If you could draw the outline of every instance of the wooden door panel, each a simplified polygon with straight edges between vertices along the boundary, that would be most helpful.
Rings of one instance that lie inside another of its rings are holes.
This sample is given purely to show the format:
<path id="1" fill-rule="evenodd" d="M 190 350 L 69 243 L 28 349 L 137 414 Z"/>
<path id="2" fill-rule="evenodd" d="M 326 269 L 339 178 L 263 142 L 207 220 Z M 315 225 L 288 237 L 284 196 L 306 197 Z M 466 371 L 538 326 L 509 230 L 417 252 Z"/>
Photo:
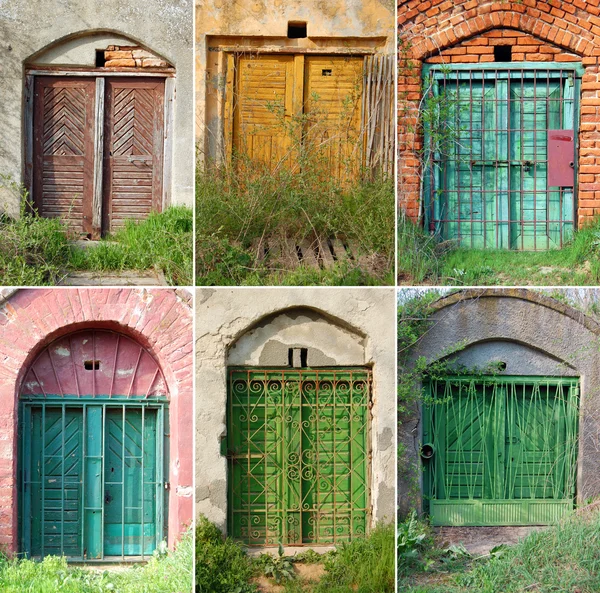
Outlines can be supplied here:
<path id="1" fill-rule="evenodd" d="M 309 117 L 308 139 L 317 147 L 330 174 L 343 183 L 355 181 L 359 176 L 363 149 L 361 139 L 361 116 L 363 85 L 363 57 L 324 56 L 308 56 L 306 60 L 304 91 L 304 111 Z"/>
<path id="2" fill-rule="evenodd" d="M 164 135 L 164 80 L 148 79 L 108 79 L 106 85 L 105 162 L 103 229 L 110 232 L 123 227 L 127 219 L 145 219 L 151 211 L 160 211 L 162 206 L 163 143 Z"/>
<path id="3" fill-rule="evenodd" d="M 291 116 L 293 108 L 294 60 L 291 55 L 276 56 L 240 56 L 237 63 L 237 76 L 235 98 L 235 116 L 233 136 L 233 146 L 237 153 L 247 155 L 251 160 L 262 164 L 273 170 L 288 162 L 292 145 L 290 134 L 286 124 Z"/>
<path id="4" fill-rule="evenodd" d="M 59 218 L 78 234 L 87 235 L 92 232 L 92 209 L 94 154 L 94 131 L 95 81 L 91 79 L 75 78 L 38 77 L 35 82 L 34 101 L 34 122 L 33 126 L 34 144 L 33 196 L 34 205 L 41 216 Z"/>

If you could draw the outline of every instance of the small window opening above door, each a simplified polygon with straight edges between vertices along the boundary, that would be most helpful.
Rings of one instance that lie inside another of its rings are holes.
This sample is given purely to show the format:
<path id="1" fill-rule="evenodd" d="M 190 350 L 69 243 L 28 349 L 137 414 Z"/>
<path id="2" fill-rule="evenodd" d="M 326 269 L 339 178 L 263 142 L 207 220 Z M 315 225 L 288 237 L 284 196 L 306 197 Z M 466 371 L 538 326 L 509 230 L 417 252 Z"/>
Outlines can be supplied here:
<path id="1" fill-rule="evenodd" d="M 308 348 L 289 348 L 288 352 L 288 356 L 289 366 L 295 368 L 305 368 L 308 366 L 307 363 Z"/>
<path id="2" fill-rule="evenodd" d="M 498 45 L 494 47 L 494 62 L 512 62 L 512 46 L 508 45 Z"/>
<path id="3" fill-rule="evenodd" d="M 98 360 L 88 360 L 84 362 L 84 366 L 85 370 L 99 370 L 100 368 L 100 361 Z"/>
<path id="4" fill-rule="evenodd" d="M 96 56 L 95 65 L 98 69 L 99 68 L 105 67 L 106 61 L 105 50 L 96 50 Z"/>
<path id="5" fill-rule="evenodd" d="M 332 76 L 332 69 L 322 69 L 322 76 Z"/>
<path id="6" fill-rule="evenodd" d="M 303 22 L 289 21 L 288 24 L 288 38 L 292 39 L 305 38 L 307 37 L 307 23 Z"/>

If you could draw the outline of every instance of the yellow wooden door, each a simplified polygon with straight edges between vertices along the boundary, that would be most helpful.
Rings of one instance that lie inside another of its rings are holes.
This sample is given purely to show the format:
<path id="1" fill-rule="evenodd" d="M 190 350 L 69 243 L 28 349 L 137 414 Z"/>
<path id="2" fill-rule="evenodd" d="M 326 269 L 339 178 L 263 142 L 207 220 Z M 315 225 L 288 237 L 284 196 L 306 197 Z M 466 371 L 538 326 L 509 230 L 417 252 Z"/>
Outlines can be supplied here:
<path id="1" fill-rule="evenodd" d="M 311 142 L 311 147 L 325 164 L 330 175 L 343 184 L 354 181 L 358 178 L 362 162 L 363 148 L 361 133 L 363 82 L 363 58 L 352 56 L 310 56 L 306 58 L 304 92 L 304 113 L 308 116 L 307 131 L 305 142 Z"/>
<path id="2" fill-rule="evenodd" d="M 256 55 L 252 56 L 240 56 L 237 63 L 233 137 L 234 150 L 239 154 L 247 155 L 252 162 L 262 164 L 272 171 L 288 164 L 292 147 L 292 139 L 288 129 L 293 113 L 294 93 L 294 57 L 287 55 Z"/>
<path id="3" fill-rule="evenodd" d="M 344 184 L 358 178 L 363 158 L 361 131 L 363 84 L 363 58 L 352 56 L 254 55 L 228 58 L 226 117 L 227 151 L 247 156 L 252 163 L 260 163 L 272 172 L 284 167 L 294 170 L 299 166 L 300 143 L 302 142 L 305 156 L 303 164 L 317 168 L 329 177 L 333 177 Z"/>

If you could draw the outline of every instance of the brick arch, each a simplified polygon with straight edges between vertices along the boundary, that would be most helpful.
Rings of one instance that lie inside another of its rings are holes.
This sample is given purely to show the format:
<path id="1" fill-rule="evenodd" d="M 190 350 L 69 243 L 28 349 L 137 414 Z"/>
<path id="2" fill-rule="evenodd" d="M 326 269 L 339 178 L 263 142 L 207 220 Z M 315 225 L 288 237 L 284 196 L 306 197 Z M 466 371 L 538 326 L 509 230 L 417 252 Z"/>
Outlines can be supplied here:
<path id="1" fill-rule="evenodd" d="M 17 550 L 18 533 L 17 516 L 17 400 L 22 381 L 31 363 L 43 348 L 58 338 L 79 329 L 111 329 L 128 335 L 150 351 L 160 364 L 170 391 L 170 452 L 169 475 L 170 486 L 168 532 L 169 546 L 173 545 L 193 517 L 193 463 L 190 446 L 193 438 L 193 401 L 192 316 L 190 295 L 169 289 L 140 290 L 134 289 L 24 289 L 12 294 L 0 306 L 0 430 L 5 438 L 0 441 L 0 510 L 0 543 L 13 553 Z"/>
<path id="2" fill-rule="evenodd" d="M 412 59 L 423 60 L 441 50 L 493 29 L 504 28 L 519 30 L 584 57 L 593 55 L 598 46 L 596 39 L 600 34 L 600 9 L 589 5 L 585 10 L 574 6 L 573 2 L 559 2 L 560 7 L 542 2 L 524 1 L 524 3 L 468 0 L 454 2 L 433 0 L 433 2 L 420 2 L 412 1 L 400 4 L 398 8 L 398 24 L 400 28 L 400 37 L 412 40 Z"/>

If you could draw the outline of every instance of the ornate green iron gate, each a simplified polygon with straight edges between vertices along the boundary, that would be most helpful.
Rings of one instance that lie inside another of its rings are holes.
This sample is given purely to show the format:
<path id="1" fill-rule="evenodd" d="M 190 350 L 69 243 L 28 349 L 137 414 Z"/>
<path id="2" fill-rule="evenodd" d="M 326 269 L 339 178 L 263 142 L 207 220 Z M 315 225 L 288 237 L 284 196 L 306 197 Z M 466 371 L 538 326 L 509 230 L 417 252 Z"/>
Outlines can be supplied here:
<path id="1" fill-rule="evenodd" d="M 426 507 L 435 525 L 523 525 L 552 523 L 573 509 L 575 499 L 579 396 L 578 379 L 511 377 L 449 377 L 428 383 L 429 395 L 424 406 L 421 455 L 424 463 L 424 488 Z"/>
<path id="2" fill-rule="evenodd" d="M 163 536 L 164 461 L 163 456 L 164 424 L 164 404 L 159 401 L 96 397 L 84 403 L 78 398 L 61 397 L 53 397 L 23 399 L 21 406 L 21 549 L 27 556 L 43 558 L 48 555 L 64 555 L 75 560 L 94 560 L 112 557 L 144 556 L 152 553 Z"/>
<path id="3" fill-rule="evenodd" d="M 578 127 L 578 99 L 582 67 L 575 64 L 559 63 L 542 65 L 494 63 L 473 65 L 425 66 L 425 85 L 427 89 L 426 150 L 424 193 L 426 226 L 444 239 L 460 240 L 460 246 L 539 250 L 561 247 L 572 235 L 575 222 L 575 203 L 574 199 L 576 159 L 575 131 Z"/>
<path id="4" fill-rule="evenodd" d="M 368 477 L 370 373 L 367 369 L 296 369 L 274 370 L 237 368 L 229 371 L 228 431 L 227 450 L 229 477 L 229 532 L 231 536 L 250 545 L 338 543 L 366 533 L 369 514 L 369 481 Z"/>

